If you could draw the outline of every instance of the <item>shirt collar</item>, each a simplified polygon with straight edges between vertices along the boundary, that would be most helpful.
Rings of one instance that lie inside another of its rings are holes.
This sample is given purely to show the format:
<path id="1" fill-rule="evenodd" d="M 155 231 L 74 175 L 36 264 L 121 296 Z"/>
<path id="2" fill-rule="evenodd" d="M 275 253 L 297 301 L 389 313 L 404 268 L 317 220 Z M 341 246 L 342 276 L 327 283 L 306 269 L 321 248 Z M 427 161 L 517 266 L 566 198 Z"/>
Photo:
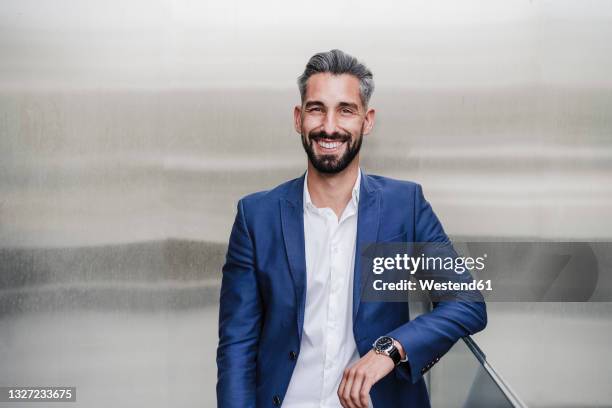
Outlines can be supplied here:
<path id="1" fill-rule="evenodd" d="M 308 189 L 307 182 L 308 174 L 308 170 L 306 170 L 304 181 L 303 196 L 304 209 L 308 208 L 315 209 L 317 208 L 312 202 Z M 358 168 L 358 175 L 355 183 L 352 190 L 352 197 L 351 202 L 354 202 L 355 206 L 358 207 L 361 178 L 361 170 L 362 169 Z"/>

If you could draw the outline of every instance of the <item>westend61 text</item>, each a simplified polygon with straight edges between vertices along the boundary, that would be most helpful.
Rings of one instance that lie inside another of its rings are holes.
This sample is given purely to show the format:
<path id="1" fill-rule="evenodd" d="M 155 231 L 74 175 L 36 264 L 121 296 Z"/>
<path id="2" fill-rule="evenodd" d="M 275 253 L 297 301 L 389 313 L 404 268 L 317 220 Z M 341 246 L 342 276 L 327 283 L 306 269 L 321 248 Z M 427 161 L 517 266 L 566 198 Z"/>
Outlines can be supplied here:
<path id="1" fill-rule="evenodd" d="M 468 291 L 481 290 L 491 291 L 492 287 L 491 280 L 473 280 L 469 282 L 455 282 L 451 281 L 441 282 L 430 279 L 431 280 L 418 280 L 418 287 L 416 282 L 405 279 L 395 282 L 385 282 L 381 280 L 377 280 L 373 281 L 373 289 L 379 291 L 411 291 L 419 289 L 429 291 Z"/>

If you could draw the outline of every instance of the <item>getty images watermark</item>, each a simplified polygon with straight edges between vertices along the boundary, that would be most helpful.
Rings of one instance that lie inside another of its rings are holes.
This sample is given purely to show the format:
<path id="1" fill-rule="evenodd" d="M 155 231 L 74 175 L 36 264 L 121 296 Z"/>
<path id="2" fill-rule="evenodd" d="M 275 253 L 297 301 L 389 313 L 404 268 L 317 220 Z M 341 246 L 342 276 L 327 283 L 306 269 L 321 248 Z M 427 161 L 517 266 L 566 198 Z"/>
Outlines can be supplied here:
<path id="1" fill-rule="evenodd" d="M 608 242 L 548 242 L 540 241 L 524 242 L 460 242 L 425 243 L 411 242 L 376 243 L 366 246 L 359 257 L 357 266 L 361 274 L 360 284 L 364 301 L 404 301 L 425 297 L 432 301 L 528 301 L 583 302 L 612 301 L 612 244 Z"/>
<path id="2" fill-rule="evenodd" d="M 485 269 L 486 253 L 479 257 L 448 256 L 444 257 L 438 256 L 426 256 L 423 252 L 418 256 L 411 256 L 406 253 L 401 254 L 396 253 L 394 257 L 373 257 L 372 273 L 379 275 L 389 270 L 404 271 L 412 275 L 422 270 L 435 271 L 445 271 L 460 275 L 470 271 L 481 271 Z M 378 291 L 385 290 L 424 290 L 428 291 L 437 290 L 465 290 L 492 290 L 491 280 L 481 280 L 473 279 L 468 282 L 455 282 L 452 278 L 442 282 L 432 278 L 430 279 L 420 279 L 416 281 L 402 278 L 399 282 L 386 282 L 382 279 L 376 279 L 373 283 L 373 289 Z"/>

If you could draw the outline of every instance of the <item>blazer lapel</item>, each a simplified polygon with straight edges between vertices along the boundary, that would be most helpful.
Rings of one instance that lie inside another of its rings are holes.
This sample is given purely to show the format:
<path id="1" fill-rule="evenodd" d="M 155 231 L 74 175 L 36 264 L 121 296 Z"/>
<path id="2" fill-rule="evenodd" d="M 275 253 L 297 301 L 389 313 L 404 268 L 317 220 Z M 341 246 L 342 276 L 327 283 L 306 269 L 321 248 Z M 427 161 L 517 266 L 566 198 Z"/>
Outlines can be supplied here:
<path id="1" fill-rule="evenodd" d="M 300 342 L 302 336 L 306 295 L 306 272 L 305 249 L 303 205 L 304 174 L 302 177 L 297 179 L 290 185 L 288 193 L 285 197 L 280 199 L 281 221 L 285 247 L 291 275 L 294 286 L 297 309 L 297 321 Z"/>
<path id="2" fill-rule="evenodd" d="M 354 268 L 353 301 L 353 322 L 355 322 L 360 305 L 364 279 L 361 269 L 361 252 L 366 245 L 377 242 L 380 217 L 380 191 L 375 187 L 367 174 L 362 169 L 362 175 L 360 189 L 360 194 L 358 212 L 358 219 Z"/>

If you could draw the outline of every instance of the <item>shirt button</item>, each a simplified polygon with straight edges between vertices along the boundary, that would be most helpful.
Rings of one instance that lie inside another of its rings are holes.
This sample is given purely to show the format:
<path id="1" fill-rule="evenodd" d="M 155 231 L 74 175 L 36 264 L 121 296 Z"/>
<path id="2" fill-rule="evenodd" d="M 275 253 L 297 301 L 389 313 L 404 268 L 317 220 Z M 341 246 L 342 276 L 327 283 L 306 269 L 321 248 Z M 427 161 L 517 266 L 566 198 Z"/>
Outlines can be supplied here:
<path id="1" fill-rule="evenodd" d="M 297 358 L 297 353 L 294 351 L 290 351 L 289 354 L 289 358 L 292 360 L 296 360 Z"/>
<path id="2" fill-rule="evenodd" d="M 278 395 L 274 395 L 273 397 L 273 401 L 274 405 L 279 406 L 281 405 L 281 399 Z"/>

